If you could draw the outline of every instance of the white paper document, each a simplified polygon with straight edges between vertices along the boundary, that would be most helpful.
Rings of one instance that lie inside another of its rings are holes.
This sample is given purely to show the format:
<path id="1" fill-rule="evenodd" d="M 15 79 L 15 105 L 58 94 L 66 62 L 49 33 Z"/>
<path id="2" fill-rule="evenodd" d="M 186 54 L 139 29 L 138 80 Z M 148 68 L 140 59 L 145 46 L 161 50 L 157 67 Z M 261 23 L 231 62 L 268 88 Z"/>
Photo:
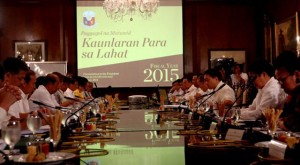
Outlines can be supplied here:
<path id="1" fill-rule="evenodd" d="M 244 130 L 236 129 L 228 129 L 225 139 L 228 140 L 233 140 L 237 141 L 242 140 L 243 134 L 244 134 Z"/>

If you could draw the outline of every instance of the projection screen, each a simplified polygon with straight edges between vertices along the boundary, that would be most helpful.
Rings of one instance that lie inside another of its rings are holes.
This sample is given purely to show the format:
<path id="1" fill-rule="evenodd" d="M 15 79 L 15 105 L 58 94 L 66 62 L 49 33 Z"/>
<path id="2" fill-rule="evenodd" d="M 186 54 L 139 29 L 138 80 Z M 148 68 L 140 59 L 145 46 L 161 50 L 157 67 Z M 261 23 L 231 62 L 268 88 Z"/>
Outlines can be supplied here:
<path id="1" fill-rule="evenodd" d="M 125 15 L 122 20 L 116 21 L 108 18 L 106 13 L 102 7 L 103 1 L 81 1 L 77 0 L 77 61 L 78 75 L 83 76 L 96 83 L 98 87 L 143 87 L 166 86 L 171 86 L 172 81 L 183 77 L 183 57 L 182 2 L 177 0 L 161 0 L 160 5 L 155 13 L 150 18 L 145 19 L 137 12 L 132 16 Z"/>

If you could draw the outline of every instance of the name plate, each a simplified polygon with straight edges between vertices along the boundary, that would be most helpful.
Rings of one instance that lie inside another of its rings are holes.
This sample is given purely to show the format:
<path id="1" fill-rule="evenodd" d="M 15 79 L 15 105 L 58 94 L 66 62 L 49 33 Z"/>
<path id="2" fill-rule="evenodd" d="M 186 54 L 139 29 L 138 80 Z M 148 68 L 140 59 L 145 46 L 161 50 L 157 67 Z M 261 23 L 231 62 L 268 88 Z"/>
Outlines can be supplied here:
<path id="1" fill-rule="evenodd" d="M 242 140 L 243 135 L 245 130 L 235 129 L 228 129 L 225 139 L 228 140 L 233 140 L 238 141 Z"/>
<path id="2" fill-rule="evenodd" d="M 271 140 L 271 142 L 269 144 L 269 154 L 272 158 L 273 157 L 280 159 L 284 159 L 285 153 L 287 146 L 287 144 L 277 141 L 273 140 Z"/>

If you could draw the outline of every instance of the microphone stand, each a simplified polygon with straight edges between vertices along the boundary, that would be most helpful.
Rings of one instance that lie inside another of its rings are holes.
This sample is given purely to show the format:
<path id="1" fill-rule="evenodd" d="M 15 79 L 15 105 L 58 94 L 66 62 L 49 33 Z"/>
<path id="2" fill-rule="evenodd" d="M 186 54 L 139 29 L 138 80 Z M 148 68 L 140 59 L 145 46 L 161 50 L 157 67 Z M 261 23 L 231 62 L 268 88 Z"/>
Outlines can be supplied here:
<path id="1" fill-rule="evenodd" d="M 231 105 L 228 106 L 228 110 L 225 112 L 224 117 L 221 123 L 220 128 L 222 133 L 228 132 L 227 131 L 226 124 L 225 120 L 228 113 L 232 108 L 233 106 L 234 108 L 234 104 L 242 97 L 244 92 L 248 89 L 249 89 L 250 85 L 249 85 L 245 87 L 240 94 Z M 258 76 L 254 76 L 249 82 L 249 84 L 253 83 L 257 77 Z M 239 106 L 241 106 L 240 104 Z"/>
<path id="2" fill-rule="evenodd" d="M 206 102 L 209 98 L 213 96 L 213 94 L 214 94 L 223 88 L 226 84 L 224 82 L 218 89 L 210 93 L 206 94 L 200 97 L 202 97 L 203 98 L 207 96 L 209 97 L 205 98 L 206 99 L 201 102 L 200 103 L 198 106 L 195 107 L 198 108 Z"/>
<path id="3" fill-rule="evenodd" d="M 204 104 L 209 98 L 213 96 L 213 94 L 214 94 L 223 88 L 226 84 L 227 83 L 223 83 L 218 89 L 210 93 L 203 95 L 202 98 L 206 97 L 207 95 L 208 97 L 204 99 L 204 100 L 200 102 L 201 103 L 194 108 L 198 108 Z M 193 114 L 194 118 L 198 118 L 199 120 L 199 115 L 194 115 Z M 212 110 L 207 110 L 209 111 L 205 111 L 203 115 L 204 117 L 206 113 Z M 196 113 L 198 112 L 194 112 L 192 113 Z"/>
<path id="4" fill-rule="evenodd" d="M 38 105 L 43 106 L 54 109 L 59 110 L 64 112 L 67 111 L 62 109 L 67 109 L 71 110 L 68 108 L 56 106 L 54 107 L 43 103 L 35 100 L 31 100 L 33 103 Z"/>
<path id="5" fill-rule="evenodd" d="M 75 112 L 71 113 L 71 115 L 67 117 L 65 121 L 65 124 L 67 127 L 68 123 L 67 122 L 70 117 L 74 115 L 78 117 L 76 114 L 78 112 L 88 105 L 96 99 L 94 98 L 92 99 L 83 105 L 77 110 Z"/>
<path id="6" fill-rule="evenodd" d="M 70 100 L 82 103 L 84 103 L 84 102 L 78 99 L 65 96 L 64 97 L 64 98 Z"/>
<path id="7" fill-rule="evenodd" d="M 62 134 L 66 135 L 67 136 L 62 136 L 62 141 L 63 139 L 63 138 L 67 138 L 69 136 L 73 134 L 70 124 L 68 124 L 68 119 L 69 121 L 70 117 L 75 116 L 79 118 L 79 116 L 75 114 L 78 112 L 88 105 L 89 104 L 94 101 L 95 98 L 93 98 L 93 99 L 89 101 L 83 105 L 77 110 L 74 112 L 73 112 L 66 118 L 65 123 L 65 127 L 62 128 Z"/>

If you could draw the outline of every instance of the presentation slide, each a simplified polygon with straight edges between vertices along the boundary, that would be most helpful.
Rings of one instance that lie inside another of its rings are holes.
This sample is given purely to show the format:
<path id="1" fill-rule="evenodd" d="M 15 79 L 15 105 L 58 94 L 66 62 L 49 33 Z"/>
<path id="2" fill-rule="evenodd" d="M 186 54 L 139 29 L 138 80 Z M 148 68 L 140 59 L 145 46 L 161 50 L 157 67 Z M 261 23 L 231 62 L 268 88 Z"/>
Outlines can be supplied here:
<path id="1" fill-rule="evenodd" d="M 78 75 L 86 77 L 90 81 L 95 82 L 98 87 L 149 87 L 162 86 L 169 87 L 173 81 L 183 76 L 183 36 L 182 13 L 182 1 L 174 0 L 161 0 L 156 12 L 150 18 L 146 19 L 140 15 L 138 10 L 133 16 L 125 15 L 122 20 L 114 20 L 108 17 L 103 7 L 103 1 L 88 1 L 77 1 L 77 61 Z"/>

